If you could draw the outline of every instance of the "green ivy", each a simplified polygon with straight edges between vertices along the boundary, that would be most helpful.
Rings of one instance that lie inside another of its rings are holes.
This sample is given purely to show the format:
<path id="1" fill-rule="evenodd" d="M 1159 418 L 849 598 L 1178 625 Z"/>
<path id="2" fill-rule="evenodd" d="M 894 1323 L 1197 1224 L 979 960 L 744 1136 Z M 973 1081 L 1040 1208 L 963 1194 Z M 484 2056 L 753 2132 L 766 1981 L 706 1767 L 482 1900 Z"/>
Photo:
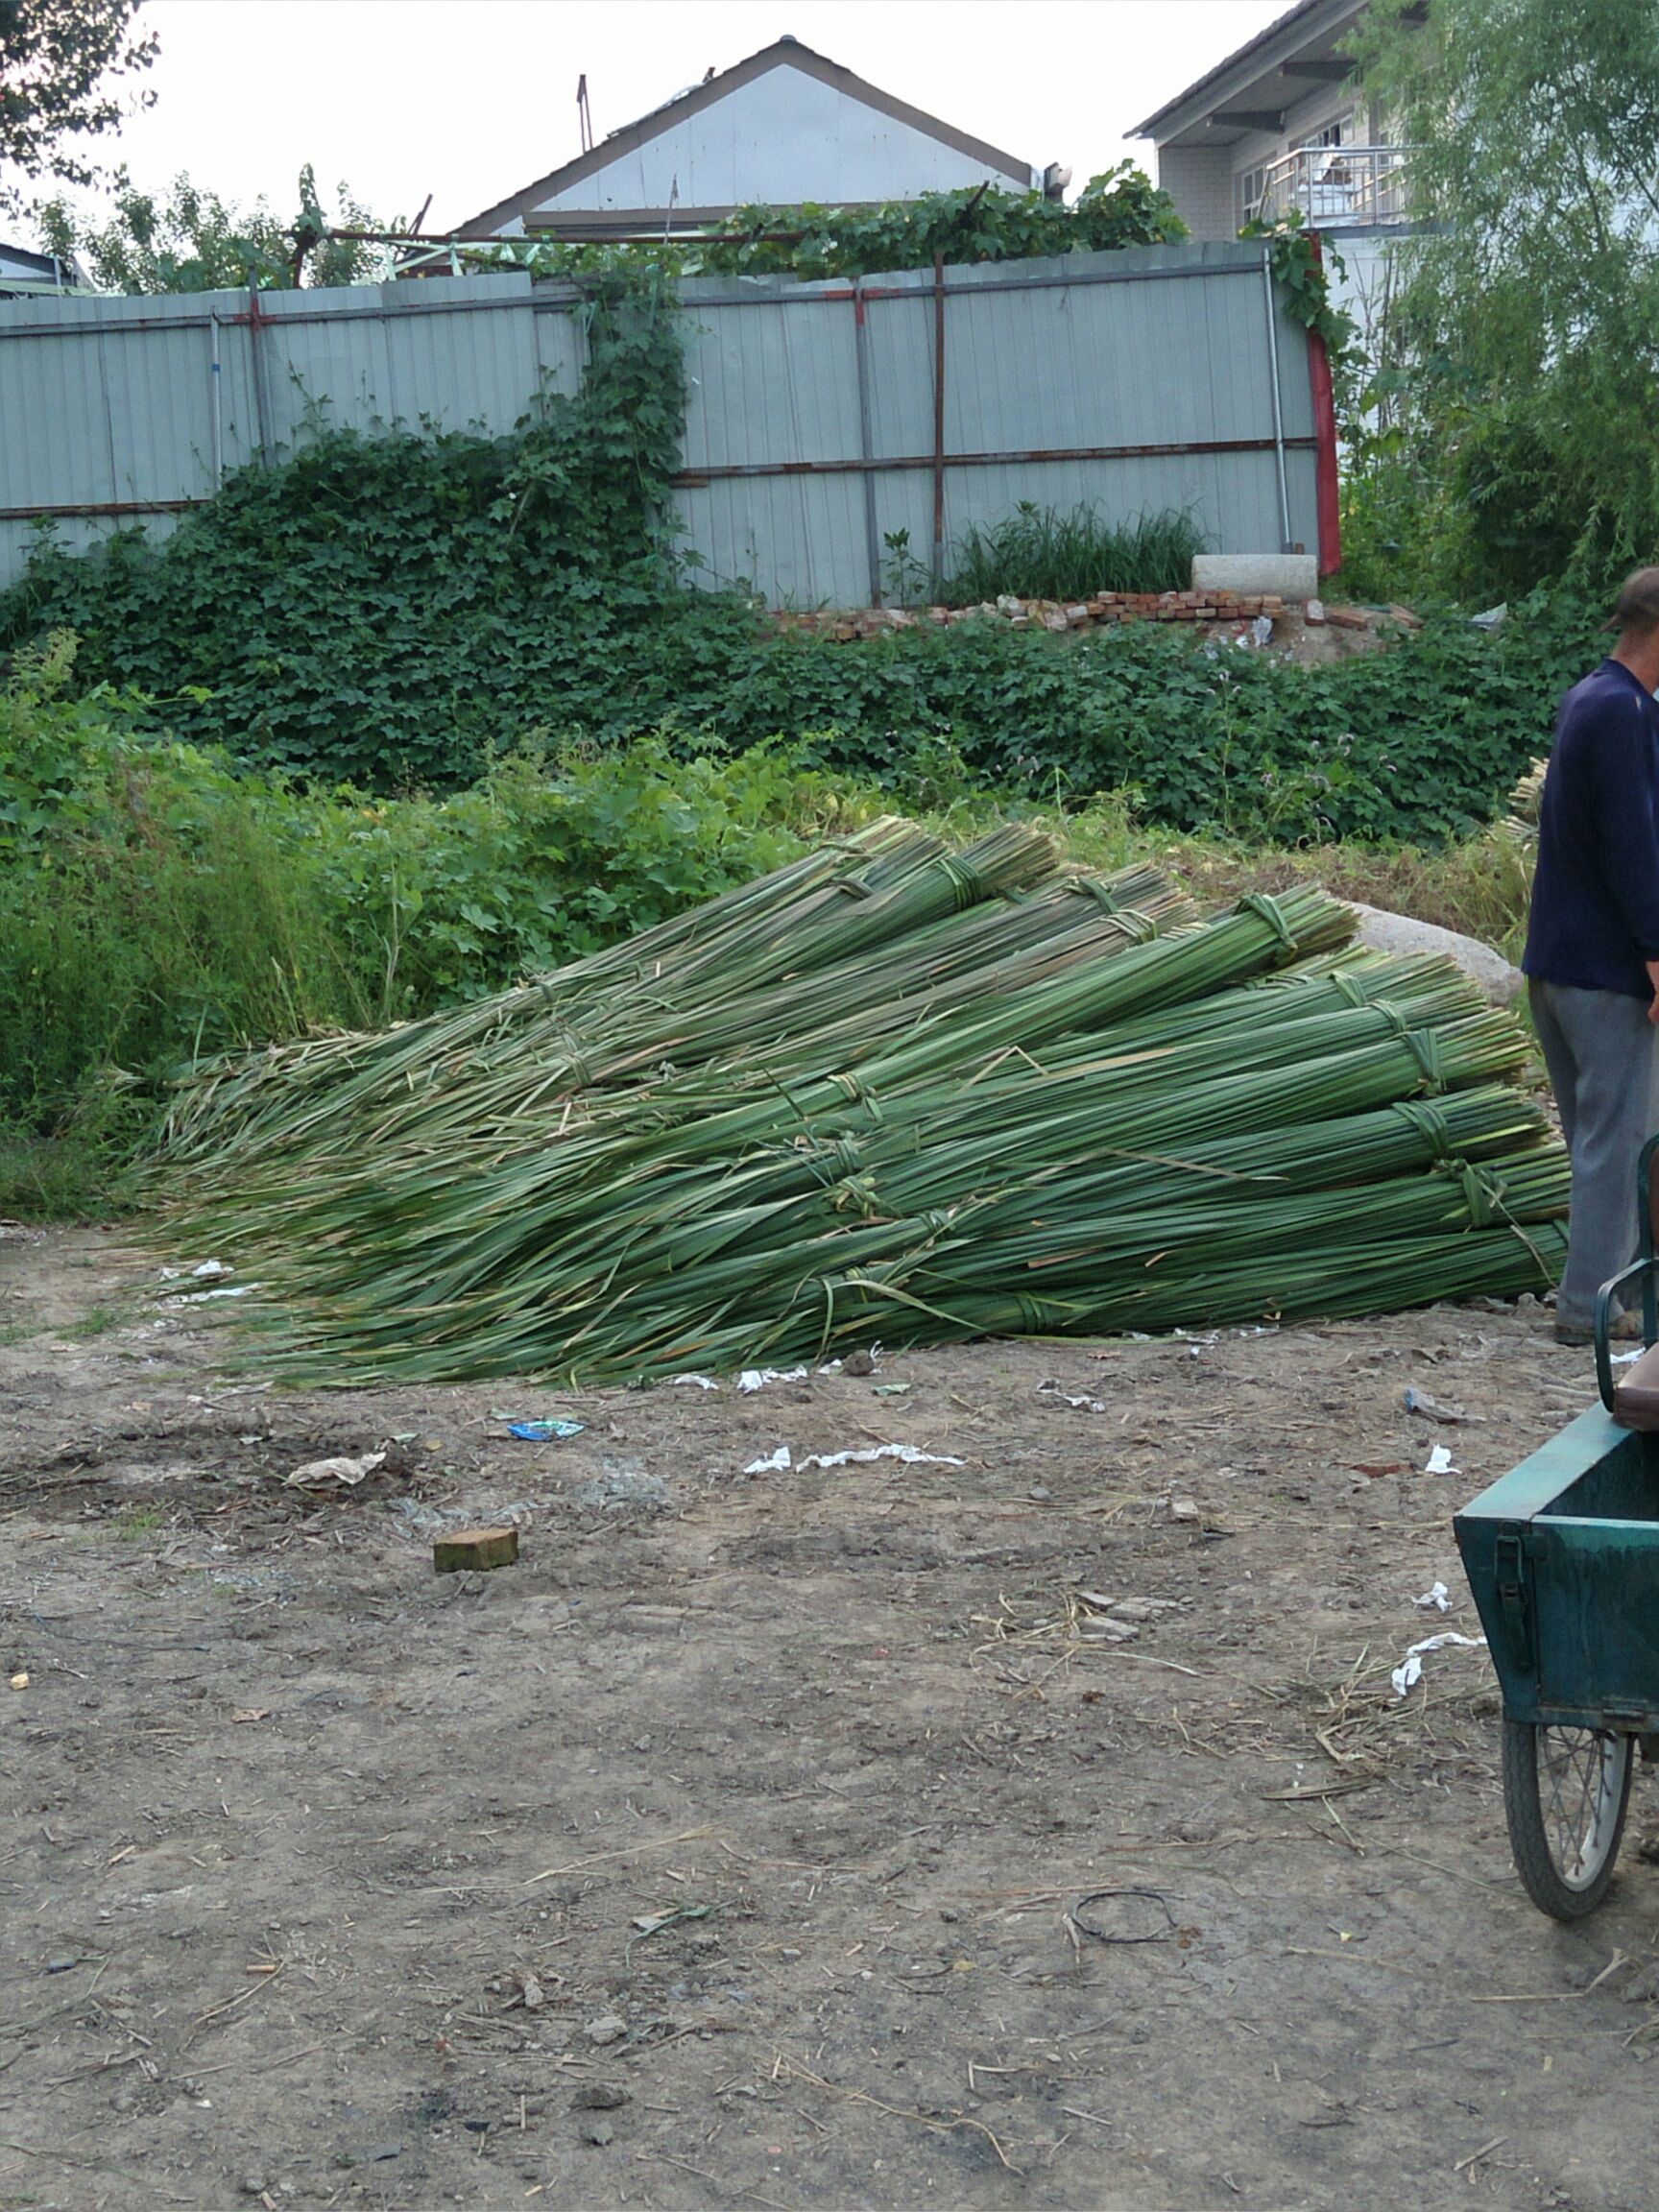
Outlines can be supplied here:
<path id="1" fill-rule="evenodd" d="M 1266 240 L 1272 276 L 1281 288 L 1286 310 L 1292 319 L 1320 337 L 1326 347 L 1339 401 L 1345 414 L 1352 412 L 1354 386 L 1361 369 L 1358 329 L 1352 318 L 1331 297 L 1327 257 L 1340 264 L 1340 256 L 1328 238 L 1316 239 L 1305 227 L 1300 210 L 1292 210 L 1273 222 L 1251 221 L 1239 232 L 1240 238 Z"/>
<path id="2" fill-rule="evenodd" d="M 751 205 L 738 210 L 697 242 L 694 251 L 698 269 L 732 274 L 786 273 L 802 278 L 846 277 L 930 266 L 937 254 L 949 263 L 980 262 L 1173 243 L 1189 234 L 1171 200 L 1130 162 L 1094 178 L 1072 203 L 978 186 L 864 208 Z"/>
<path id="3" fill-rule="evenodd" d="M 513 239 L 455 242 L 432 257 L 456 269 L 517 268 L 540 277 L 584 281 L 601 276 L 654 271 L 660 276 L 786 274 L 805 278 L 847 277 L 929 266 L 937 253 L 951 265 L 1173 243 L 1190 235 L 1170 198 L 1126 161 L 1092 180 L 1071 203 L 983 185 L 856 208 L 753 204 L 699 233 L 643 244 L 599 245 L 559 240 Z"/>

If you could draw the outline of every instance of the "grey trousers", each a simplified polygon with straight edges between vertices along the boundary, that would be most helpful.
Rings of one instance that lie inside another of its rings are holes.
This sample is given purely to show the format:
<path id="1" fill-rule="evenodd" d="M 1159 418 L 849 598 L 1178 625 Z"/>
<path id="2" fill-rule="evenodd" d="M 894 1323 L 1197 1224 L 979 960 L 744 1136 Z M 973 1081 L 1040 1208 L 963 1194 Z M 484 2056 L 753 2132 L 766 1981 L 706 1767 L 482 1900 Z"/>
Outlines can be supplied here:
<path id="1" fill-rule="evenodd" d="M 1635 1172 L 1640 1148 L 1659 1129 L 1659 1030 L 1648 1021 L 1647 1004 L 1623 994 L 1560 985 L 1532 978 L 1528 985 L 1531 1012 L 1560 1115 L 1572 1165 L 1568 1258 L 1557 1299 L 1557 1319 L 1587 1327 L 1599 1285 L 1627 1264 L 1635 1255 L 1638 1218 Z"/>

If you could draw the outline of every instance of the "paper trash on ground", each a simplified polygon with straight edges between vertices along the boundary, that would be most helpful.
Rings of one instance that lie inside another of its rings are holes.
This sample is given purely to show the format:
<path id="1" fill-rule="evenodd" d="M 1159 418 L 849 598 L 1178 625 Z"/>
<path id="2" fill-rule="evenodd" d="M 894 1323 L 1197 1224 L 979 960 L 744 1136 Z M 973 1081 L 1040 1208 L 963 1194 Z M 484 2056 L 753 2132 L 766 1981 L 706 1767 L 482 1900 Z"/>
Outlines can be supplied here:
<path id="1" fill-rule="evenodd" d="M 799 1365 L 788 1370 L 762 1369 L 742 1371 L 738 1378 L 737 1388 L 741 1394 L 752 1394 L 773 1383 L 805 1382 L 809 1379 L 809 1369 L 805 1365 Z"/>
<path id="2" fill-rule="evenodd" d="M 693 1373 L 685 1373 L 668 1378 L 668 1386 L 693 1386 L 706 1391 L 716 1391 L 719 1386 L 715 1381 L 704 1375 Z"/>
<path id="3" fill-rule="evenodd" d="M 776 1472 L 789 1472 L 792 1466 L 790 1448 L 786 1445 L 781 1445 L 772 1455 L 750 1463 L 742 1470 L 746 1476 L 756 1476 Z"/>
<path id="4" fill-rule="evenodd" d="M 926 1454 L 907 1444 L 889 1443 L 880 1446 L 808 1456 L 800 1463 L 803 1470 L 814 1467 L 830 1469 L 847 1465 L 868 1464 L 893 1458 L 908 1465 L 931 1464 L 962 1467 L 967 1463 L 958 1457 Z"/>
<path id="5" fill-rule="evenodd" d="M 1397 1696 L 1404 1697 L 1422 1676 L 1422 1657 L 1451 1646 L 1478 1648 L 1486 1647 L 1485 1637 L 1470 1637 L 1455 1631 L 1446 1631 L 1422 1641 L 1409 1647 L 1401 1664 L 1392 1671 L 1391 1681 Z"/>
<path id="6" fill-rule="evenodd" d="M 1444 1445 L 1435 1445 L 1431 1450 L 1424 1471 L 1430 1475 L 1460 1474 L 1461 1470 L 1455 1465 L 1450 1449 Z"/>
<path id="7" fill-rule="evenodd" d="M 1443 1613 L 1450 1609 L 1450 1600 L 1448 1588 L 1442 1581 L 1436 1580 L 1427 1592 L 1416 1597 L 1412 1602 L 1419 1608 L 1438 1610 Z"/>
<path id="8" fill-rule="evenodd" d="M 293 1470 L 285 1479 L 286 1487 L 313 1487 L 323 1483 L 337 1483 L 348 1487 L 356 1485 L 382 1466 L 388 1455 L 382 1449 L 357 1458 L 335 1456 L 305 1463 Z"/>

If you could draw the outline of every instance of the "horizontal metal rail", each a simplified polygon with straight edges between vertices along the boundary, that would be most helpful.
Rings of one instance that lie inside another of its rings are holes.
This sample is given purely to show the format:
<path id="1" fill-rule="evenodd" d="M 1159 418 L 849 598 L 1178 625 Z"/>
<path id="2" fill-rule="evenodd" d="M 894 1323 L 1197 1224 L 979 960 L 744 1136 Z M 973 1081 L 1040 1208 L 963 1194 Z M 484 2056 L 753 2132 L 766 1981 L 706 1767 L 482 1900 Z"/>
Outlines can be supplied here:
<path id="1" fill-rule="evenodd" d="M 685 467 L 670 479 L 678 489 L 695 489 L 716 481 L 825 474 L 846 474 L 931 469 L 941 463 L 946 469 L 1026 464 L 1198 456 L 1210 454 L 1275 451 L 1281 442 L 1271 436 L 1248 439 L 1000 450 L 991 451 L 782 462 L 757 462 Z M 1286 437 L 1282 443 L 1286 449 L 1316 450 L 1317 441 L 1313 436 Z"/>
<path id="2" fill-rule="evenodd" d="M 0 507 L 0 521 L 31 520 L 62 517 L 106 517 L 180 512 L 209 502 L 213 493 L 180 498 L 56 504 L 52 503 Z"/>
<path id="3" fill-rule="evenodd" d="M 774 477 L 864 474 L 982 467 L 1088 461 L 1112 461 L 1274 451 L 1278 442 L 1271 436 L 1262 438 L 1017 449 L 769 462 L 697 465 L 684 468 L 669 479 L 676 489 L 698 490 L 716 482 Z M 211 501 L 212 493 L 169 499 L 0 506 L 0 521 L 114 517 L 184 512 Z M 1315 451 L 1319 441 L 1313 436 L 1291 436 L 1282 441 L 1286 450 Z"/>

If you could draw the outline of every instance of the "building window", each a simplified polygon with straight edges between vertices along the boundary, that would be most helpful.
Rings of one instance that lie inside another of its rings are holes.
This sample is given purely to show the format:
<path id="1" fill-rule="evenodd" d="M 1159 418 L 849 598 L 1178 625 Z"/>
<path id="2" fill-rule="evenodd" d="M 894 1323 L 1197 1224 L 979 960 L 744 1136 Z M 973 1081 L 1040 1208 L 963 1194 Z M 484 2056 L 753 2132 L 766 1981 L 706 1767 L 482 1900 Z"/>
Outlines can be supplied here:
<path id="1" fill-rule="evenodd" d="M 1239 228 L 1261 216 L 1267 189 L 1269 166 L 1262 164 L 1240 173 L 1236 180 L 1238 198 L 1238 222 Z"/>

